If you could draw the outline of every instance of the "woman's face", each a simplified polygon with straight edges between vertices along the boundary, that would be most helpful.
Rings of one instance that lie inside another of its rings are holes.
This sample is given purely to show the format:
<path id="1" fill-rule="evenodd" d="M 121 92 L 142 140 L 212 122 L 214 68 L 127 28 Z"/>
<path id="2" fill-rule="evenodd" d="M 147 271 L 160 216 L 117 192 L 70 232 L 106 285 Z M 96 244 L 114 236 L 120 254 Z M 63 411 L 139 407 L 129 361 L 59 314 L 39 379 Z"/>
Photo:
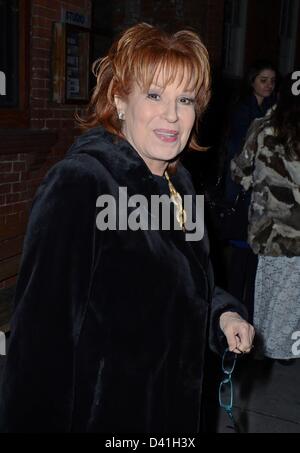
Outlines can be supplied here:
<path id="1" fill-rule="evenodd" d="M 137 83 L 134 83 L 133 88 L 125 101 L 116 95 L 115 100 L 118 112 L 124 113 L 124 118 L 122 131 L 128 142 L 132 145 L 148 166 L 152 173 L 162 176 L 166 169 L 169 161 L 175 158 L 183 150 L 186 145 L 195 121 L 195 93 L 193 89 L 186 89 L 186 80 L 184 77 L 181 83 L 178 79 L 164 88 L 162 76 L 158 76 L 147 91 L 143 90 Z"/>
<path id="2" fill-rule="evenodd" d="M 265 69 L 259 73 L 252 84 L 253 89 L 256 96 L 262 100 L 266 97 L 270 96 L 273 92 L 275 87 L 276 79 L 276 75 L 274 71 L 270 69 Z"/>

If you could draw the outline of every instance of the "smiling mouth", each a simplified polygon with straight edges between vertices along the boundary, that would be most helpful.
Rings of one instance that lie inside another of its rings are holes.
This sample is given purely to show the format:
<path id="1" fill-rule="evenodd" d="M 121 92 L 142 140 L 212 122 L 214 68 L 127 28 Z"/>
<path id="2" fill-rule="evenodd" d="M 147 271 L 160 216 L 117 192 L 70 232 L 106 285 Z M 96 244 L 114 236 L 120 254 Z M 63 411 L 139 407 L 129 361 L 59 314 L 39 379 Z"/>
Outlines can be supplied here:
<path id="1" fill-rule="evenodd" d="M 165 142 L 172 143 L 176 142 L 178 138 L 179 134 L 177 131 L 168 130 L 162 129 L 158 129 L 154 130 L 155 135 L 161 140 Z"/>

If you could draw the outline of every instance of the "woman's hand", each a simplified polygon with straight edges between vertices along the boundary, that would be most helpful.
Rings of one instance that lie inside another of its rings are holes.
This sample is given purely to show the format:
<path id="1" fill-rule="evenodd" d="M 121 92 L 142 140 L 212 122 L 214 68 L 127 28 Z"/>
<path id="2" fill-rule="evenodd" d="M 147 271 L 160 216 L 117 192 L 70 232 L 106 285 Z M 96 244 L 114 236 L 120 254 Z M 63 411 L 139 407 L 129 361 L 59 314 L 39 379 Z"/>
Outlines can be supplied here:
<path id="1" fill-rule="evenodd" d="M 234 312 L 224 312 L 220 317 L 220 327 L 226 337 L 228 344 L 229 350 L 238 354 L 246 353 L 250 352 L 253 346 L 252 345 L 255 333 L 253 326 L 243 319 L 238 313 Z"/>

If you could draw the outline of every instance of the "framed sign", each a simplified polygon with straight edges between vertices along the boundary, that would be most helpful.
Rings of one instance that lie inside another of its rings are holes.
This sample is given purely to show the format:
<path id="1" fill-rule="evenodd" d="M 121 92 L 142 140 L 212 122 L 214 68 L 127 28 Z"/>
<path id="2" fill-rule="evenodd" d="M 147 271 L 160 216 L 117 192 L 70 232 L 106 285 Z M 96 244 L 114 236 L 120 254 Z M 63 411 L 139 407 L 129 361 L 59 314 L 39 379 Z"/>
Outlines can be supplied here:
<path id="1" fill-rule="evenodd" d="M 86 103 L 89 99 L 89 83 L 90 61 L 90 32 L 85 28 L 63 23 L 55 23 L 53 30 L 52 74 L 52 100 L 57 103 L 74 104 Z"/>

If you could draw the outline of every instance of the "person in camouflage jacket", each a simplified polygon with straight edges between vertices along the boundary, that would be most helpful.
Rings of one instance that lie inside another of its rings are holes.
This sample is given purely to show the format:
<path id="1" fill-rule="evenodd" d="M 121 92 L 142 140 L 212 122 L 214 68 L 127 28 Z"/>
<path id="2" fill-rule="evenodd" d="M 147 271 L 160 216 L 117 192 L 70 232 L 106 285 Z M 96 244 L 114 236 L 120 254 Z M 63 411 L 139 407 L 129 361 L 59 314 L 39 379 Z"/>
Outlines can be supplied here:
<path id="1" fill-rule="evenodd" d="M 232 178 L 243 186 L 246 191 L 252 188 L 252 197 L 249 212 L 248 242 L 256 254 L 271 256 L 300 256 L 300 102 L 300 96 L 294 96 L 291 89 L 291 77 L 288 76 L 282 87 L 277 107 L 270 110 L 265 117 L 254 121 L 250 129 L 242 153 L 231 161 Z"/>

